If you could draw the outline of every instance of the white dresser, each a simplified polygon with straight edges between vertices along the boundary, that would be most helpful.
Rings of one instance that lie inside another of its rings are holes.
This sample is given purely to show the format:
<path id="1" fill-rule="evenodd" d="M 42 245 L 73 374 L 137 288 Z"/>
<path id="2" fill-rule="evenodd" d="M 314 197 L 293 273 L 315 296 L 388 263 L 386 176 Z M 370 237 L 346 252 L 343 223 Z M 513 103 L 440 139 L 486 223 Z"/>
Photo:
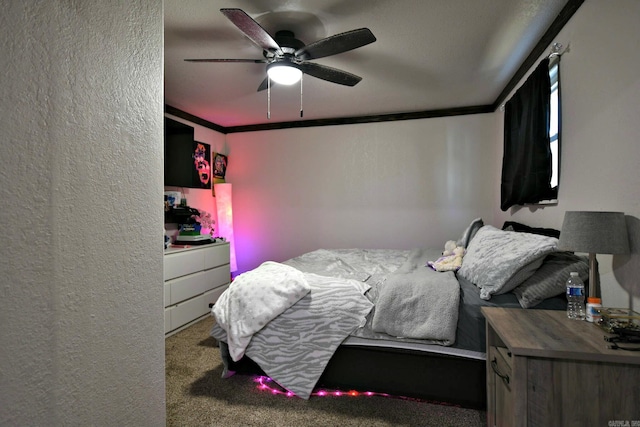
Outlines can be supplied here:
<path id="1" fill-rule="evenodd" d="M 168 336 L 186 327 L 210 313 L 209 303 L 214 303 L 230 283 L 230 261 L 229 242 L 184 248 L 178 248 L 170 247 L 164 251 L 164 309 L 165 334 Z"/>

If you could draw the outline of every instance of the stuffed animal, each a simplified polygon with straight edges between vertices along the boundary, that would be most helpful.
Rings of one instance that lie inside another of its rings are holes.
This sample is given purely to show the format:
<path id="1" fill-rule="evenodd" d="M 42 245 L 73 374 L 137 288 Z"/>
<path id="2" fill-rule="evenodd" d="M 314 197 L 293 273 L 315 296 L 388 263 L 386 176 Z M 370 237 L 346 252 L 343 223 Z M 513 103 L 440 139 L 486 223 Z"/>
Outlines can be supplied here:
<path id="1" fill-rule="evenodd" d="M 447 241 L 445 244 L 445 249 L 442 256 L 435 261 L 429 261 L 426 265 L 437 271 L 457 271 L 461 267 L 463 258 L 466 251 L 464 247 L 456 245 L 456 242 L 452 241 Z"/>
<path id="2" fill-rule="evenodd" d="M 457 247 L 456 242 L 452 240 L 450 240 L 445 243 L 445 247 L 443 252 L 442 255 L 444 256 L 448 256 L 453 255 L 455 250 Z"/>

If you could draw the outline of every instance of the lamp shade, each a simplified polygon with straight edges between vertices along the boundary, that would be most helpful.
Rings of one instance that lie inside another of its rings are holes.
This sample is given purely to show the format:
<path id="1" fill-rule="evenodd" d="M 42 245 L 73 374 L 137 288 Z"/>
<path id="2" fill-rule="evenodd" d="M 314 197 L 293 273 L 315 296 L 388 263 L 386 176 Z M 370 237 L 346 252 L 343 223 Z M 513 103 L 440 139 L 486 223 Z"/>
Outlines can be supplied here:
<path id="1" fill-rule="evenodd" d="M 301 80 L 302 72 L 292 61 L 282 60 L 277 62 L 272 63 L 267 66 L 267 73 L 270 78 L 277 83 L 284 85 L 291 85 Z"/>
<path id="2" fill-rule="evenodd" d="M 559 249 L 579 252 L 599 254 L 621 254 L 629 252 L 629 242 L 624 212 L 571 211 L 566 211 L 559 240 Z"/>

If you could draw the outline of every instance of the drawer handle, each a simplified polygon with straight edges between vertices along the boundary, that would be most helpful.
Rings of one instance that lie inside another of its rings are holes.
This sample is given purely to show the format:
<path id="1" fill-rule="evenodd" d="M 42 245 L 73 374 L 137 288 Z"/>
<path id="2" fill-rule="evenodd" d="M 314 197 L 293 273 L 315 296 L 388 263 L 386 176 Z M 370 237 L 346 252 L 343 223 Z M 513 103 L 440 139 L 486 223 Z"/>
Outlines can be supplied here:
<path id="1" fill-rule="evenodd" d="M 498 375 L 506 385 L 509 385 L 509 376 L 505 374 L 500 373 L 498 369 L 497 362 L 497 360 L 494 356 L 494 358 L 491 362 L 491 366 L 496 375 Z"/>

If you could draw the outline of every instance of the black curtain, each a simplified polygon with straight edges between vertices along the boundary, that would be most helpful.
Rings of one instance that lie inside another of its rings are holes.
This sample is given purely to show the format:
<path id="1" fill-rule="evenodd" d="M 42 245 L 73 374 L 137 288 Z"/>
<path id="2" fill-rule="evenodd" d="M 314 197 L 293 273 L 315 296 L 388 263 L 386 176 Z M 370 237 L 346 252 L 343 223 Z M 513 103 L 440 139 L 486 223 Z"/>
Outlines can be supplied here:
<path id="1" fill-rule="evenodd" d="M 538 66 L 516 93 L 505 105 L 504 136 L 504 149 L 501 185 L 501 210 L 505 211 L 512 206 L 538 202 L 555 198 L 557 190 L 551 188 L 550 183 L 552 172 L 552 164 L 549 135 L 550 105 L 551 84 L 549 74 L 549 59 L 545 58 Z"/>

